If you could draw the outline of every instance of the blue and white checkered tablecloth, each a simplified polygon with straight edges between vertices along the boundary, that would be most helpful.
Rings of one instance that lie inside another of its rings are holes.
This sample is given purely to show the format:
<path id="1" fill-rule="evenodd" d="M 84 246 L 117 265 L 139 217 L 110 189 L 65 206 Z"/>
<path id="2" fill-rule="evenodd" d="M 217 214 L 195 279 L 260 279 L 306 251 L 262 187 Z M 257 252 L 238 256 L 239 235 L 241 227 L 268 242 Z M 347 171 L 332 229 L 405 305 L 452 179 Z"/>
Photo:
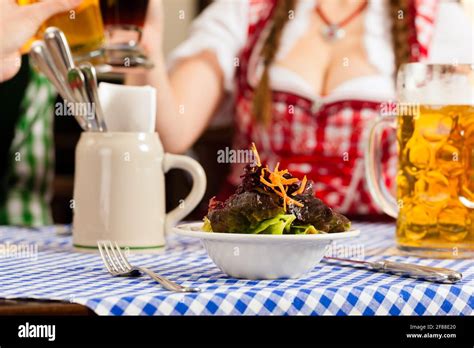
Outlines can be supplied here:
<path id="1" fill-rule="evenodd" d="M 163 253 L 158 255 L 130 255 L 131 263 L 148 266 L 153 270 L 186 285 L 199 286 L 204 291 L 193 294 L 169 293 L 147 277 L 133 278 L 114 278 L 107 273 L 98 254 L 77 253 L 72 250 L 71 236 L 57 236 L 53 227 L 30 229 L 10 227 L 0 227 L 0 297 L 61 300 L 85 305 L 101 315 L 346 315 L 472 315 L 474 306 L 474 260 L 446 260 L 420 259 L 398 255 L 394 246 L 394 225 L 382 223 L 355 223 L 356 227 L 361 229 L 361 236 L 333 247 L 333 252 L 363 250 L 367 259 L 374 260 L 384 257 L 394 261 L 411 262 L 433 266 L 448 267 L 462 272 L 465 278 L 455 285 L 437 284 L 349 267 L 338 264 L 321 263 L 304 278 L 261 281 L 233 279 L 222 273 L 207 256 L 199 241 L 171 235 L 168 239 L 168 245 Z"/>

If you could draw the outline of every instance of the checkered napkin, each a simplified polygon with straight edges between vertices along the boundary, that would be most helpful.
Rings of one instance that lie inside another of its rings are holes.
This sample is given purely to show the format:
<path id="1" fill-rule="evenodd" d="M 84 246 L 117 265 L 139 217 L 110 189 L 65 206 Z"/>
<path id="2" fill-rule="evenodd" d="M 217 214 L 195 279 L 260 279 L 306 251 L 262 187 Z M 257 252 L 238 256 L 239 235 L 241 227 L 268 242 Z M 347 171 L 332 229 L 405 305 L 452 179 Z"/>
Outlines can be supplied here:
<path id="1" fill-rule="evenodd" d="M 259 281 L 234 279 L 225 275 L 213 264 L 198 241 L 172 235 L 168 239 L 168 245 L 161 255 L 130 255 L 130 263 L 145 266 L 186 286 L 200 286 L 202 293 L 183 294 L 166 291 L 148 277 L 130 278 L 112 277 L 106 271 L 98 254 L 76 253 L 72 249 L 70 236 L 57 236 L 54 228 L 28 229 L 9 227 L 0 227 L 0 298 L 25 298 L 59 300 L 82 304 L 103 315 L 297 315 L 472 315 L 474 306 L 474 260 L 435 260 L 398 256 L 394 247 L 394 225 L 381 223 L 355 223 L 355 227 L 361 229 L 361 236 L 338 244 L 332 250 L 333 255 L 345 250 L 363 250 L 367 260 L 376 260 L 385 257 L 393 261 L 412 262 L 425 265 L 451 268 L 463 272 L 463 281 L 453 285 L 437 284 L 349 267 L 334 263 L 321 263 L 310 273 L 299 279 L 286 279 Z"/>

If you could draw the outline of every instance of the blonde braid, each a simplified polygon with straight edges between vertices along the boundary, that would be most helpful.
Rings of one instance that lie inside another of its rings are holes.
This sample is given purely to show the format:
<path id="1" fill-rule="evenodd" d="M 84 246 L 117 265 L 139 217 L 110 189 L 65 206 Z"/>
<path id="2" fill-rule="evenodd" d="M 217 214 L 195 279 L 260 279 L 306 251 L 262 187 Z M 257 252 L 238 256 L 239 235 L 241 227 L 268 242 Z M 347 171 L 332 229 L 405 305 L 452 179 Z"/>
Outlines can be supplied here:
<path id="1" fill-rule="evenodd" d="M 410 23 L 413 20 L 412 15 L 409 10 L 410 4 L 412 0 L 390 0 L 390 4 L 389 8 L 392 25 L 392 40 L 395 56 L 396 68 L 396 72 L 401 65 L 410 61 L 410 46 L 409 39 L 412 29 Z"/>
<path id="2" fill-rule="evenodd" d="M 295 8 L 295 0 L 277 0 L 271 19 L 271 28 L 268 36 L 263 46 L 261 53 L 261 57 L 263 58 L 264 70 L 258 85 L 255 89 L 253 99 L 253 113 L 257 121 L 262 124 L 268 125 L 271 119 L 271 106 L 272 102 L 271 93 L 271 89 L 269 83 L 269 67 L 273 61 L 277 52 L 281 39 L 283 29 L 290 18 L 290 12 Z"/>

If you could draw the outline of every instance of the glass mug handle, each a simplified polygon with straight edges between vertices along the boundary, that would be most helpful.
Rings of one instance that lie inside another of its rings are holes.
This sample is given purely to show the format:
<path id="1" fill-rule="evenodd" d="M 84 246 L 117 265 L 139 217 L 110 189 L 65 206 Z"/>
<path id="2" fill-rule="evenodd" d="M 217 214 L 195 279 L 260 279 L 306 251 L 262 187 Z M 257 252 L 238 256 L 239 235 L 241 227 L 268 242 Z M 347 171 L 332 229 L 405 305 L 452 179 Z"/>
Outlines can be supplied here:
<path id="1" fill-rule="evenodd" d="M 365 150 L 365 170 L 369 191 L 373 199 L 382 210 L 387 214 L 395 218 L 398 216 L 398 206 L 395 199 L 385 184 L 383 177 L 381 156 L 382 154 L 381 145 L 383 130 L 388 127 L 396 128 L 396 116 L 390 116 L 388 117 L 378 117 L 371 126 L 369 134 L 368 143 Z"/>
<path id="2" fill-rule="evenodd" d="M 181 169 L 190 173 L 192 177 L 193 185 L 191 190 L 187 197 L 175 208 L 166 215 L 165 230 L 166 231 L 193 210 L 199 203 L 204 195 L 206 187 L 206 176 L 204 170 L 200 164 L 190 157 L 165 153 L 163 161 L 163 170 L 165 173 L 174 168 Z"/>

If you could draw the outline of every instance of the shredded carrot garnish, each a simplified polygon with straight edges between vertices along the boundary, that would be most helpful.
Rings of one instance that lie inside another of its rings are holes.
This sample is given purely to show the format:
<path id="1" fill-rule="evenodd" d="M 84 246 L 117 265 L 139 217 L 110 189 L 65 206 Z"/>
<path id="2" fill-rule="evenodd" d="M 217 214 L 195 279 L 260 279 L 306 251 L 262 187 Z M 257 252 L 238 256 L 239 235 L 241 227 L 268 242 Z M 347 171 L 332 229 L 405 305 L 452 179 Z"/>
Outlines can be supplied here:
<path id="1" fill-rule="evenodd" d="M 267 165 L 265 168 L 261 168 L 260 175 L 260 182 L 266 186 L 274 192 L 283 199 L 283 205 L 285 212 L 288 204 L 293 204 L 298 206 L 303 207 L 302 203 L 288 196 L 287 191 L 288 193 L 289 186 L 299 182 L 299 178 L 286 178 L 283 176 L 290 173 L 287 169 L 279 170 L 280 163 L 278 162 L 272 172 Z M 262 166 L 260 157 L 256 148 L 255 142 L 251 144 L 251 149 L 253 152 L 255 157 L 256 165 L 260 167 Z M 304 191 L 306 184 L 307 180 L 306 175 L 297 191 L 291 195 L 295 195 Z M 266 178 L 266 173 L 268 173 L 268 178 Z"/>
<path id="2" fill-rule="evenodd" d="M 283 184 L 286 185 L 291 185 L 298 182 L 300 180 L 296 178 L 287 179 L 283 178 L 282 181 Z"/>
<path id="3" fill-rule="evenodd" d="M 288 173 L 288 170 L 278 170 L 279 166 L 278 162 L 272 172 L 268 167 L 261 169 L 260 182 L 267 186 L 283 199 L 283 205 L 285 212 L 288 204 L 293 204 L 302 207 L 303 205 L 302 203 L 288 196 L 287 192 L 288 190 L 288 186 L 300 181 L 296 178 L 287 179 L 283 176 Z M 268 181 L 265 177 L 266 172 L 268 173 Z M 298 190 L 305 185 L 304 181 Z"/>
<path id="4" fill-rule="evenodd" d="M 260 157 L 256 148 L 256 146 L 254 142 L 252 142 L 251 149 L 253 152 L 255 157 L 256 163 L 257 166 L 261 166 L 261 162 Z"/>
<path id="5" fill-rule="evenodd" d="M 303 193 L 305 189 L 307 181 L 307 179 L 306 175 L 305 175 L 302 181 L 300 186 L 297 191 L 296 191 L 291 195 L 295 196 L 295 195 Z"/>
<path id="6" fill-rule="evenodd" d="M 269 182 L 264 178 L 264 173 L 262 169 L 262 173 L 260 177 L 260 181 L 267 186 L 272 188 L 276 186 L 275 185 Z"/>

